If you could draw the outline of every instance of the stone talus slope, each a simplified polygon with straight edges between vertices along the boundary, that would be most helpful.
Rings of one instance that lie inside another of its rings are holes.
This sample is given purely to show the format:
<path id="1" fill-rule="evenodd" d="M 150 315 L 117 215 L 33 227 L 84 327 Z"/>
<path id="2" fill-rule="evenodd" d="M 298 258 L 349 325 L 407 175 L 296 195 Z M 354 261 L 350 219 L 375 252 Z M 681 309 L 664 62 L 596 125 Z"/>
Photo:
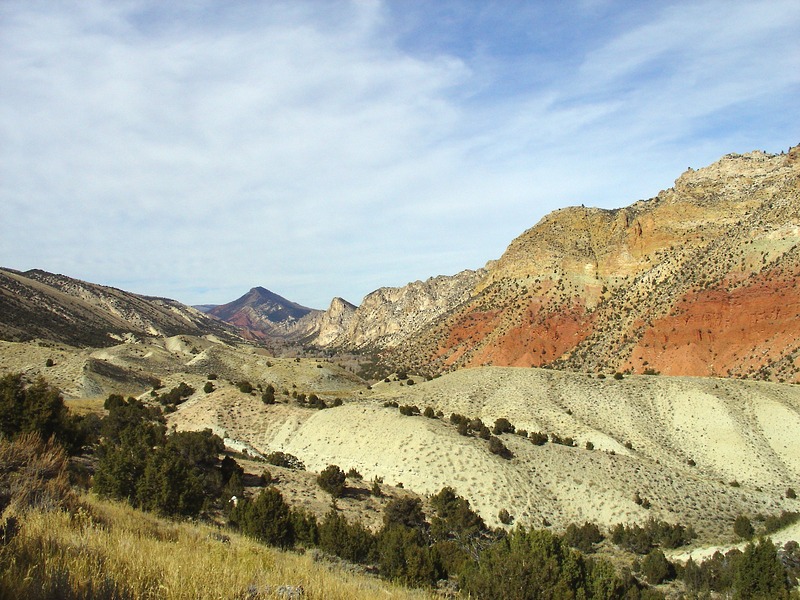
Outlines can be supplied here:
<path id="1" fill-rule="evenodd" d="M 514 240 L 502 257 L 491 265 L 467 301 L 406 342 L 386 357 L 397 365 L 430 372 L 477 365 L 550 366 L 580 370 L 628 370 L 641 373 L 650 370 L 668 374 L 737 376 L 798 382 L 800 362 L 800 297 L 796 285 L 800 264 L 800 150 L 793 148 L 788 154 L 772 155 L 759 152 L 727 156 L 707 168 L 686 171 L 671 188 L 652 198 L 615 211 L 578 207 L 556 211 Z"/>

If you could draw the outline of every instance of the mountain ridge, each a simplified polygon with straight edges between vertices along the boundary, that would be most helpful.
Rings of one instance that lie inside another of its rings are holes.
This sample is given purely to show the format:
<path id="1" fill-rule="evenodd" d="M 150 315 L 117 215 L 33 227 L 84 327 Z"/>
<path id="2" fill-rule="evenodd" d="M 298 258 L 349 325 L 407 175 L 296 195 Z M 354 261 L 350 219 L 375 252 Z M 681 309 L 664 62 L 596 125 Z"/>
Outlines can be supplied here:
<path id="1" fill-rule="evenodd" d="M 545 367 L 588 372 L 615 371 L 733 377 L 800 382 L 800 297 L 796 285 L 800 270 L 800 149 L 793 147 L 786 153 L 729 154 L 708 166 L 683 172 L 670 189 L 616 210 L 576 206 L 554 210 L 513 240 L 503 254 L 480 269 L 415 281 L 400 287 L 382 287 L 368 294 L 358 306 L 336 297 L 325 311 L 305 307 L 258 286 L 236 300 L 210 309 L 209 314 L 237 327 L 241 335 L 252 340 L 310 347 L 326 353 L 351 352 L 374 354 L 389 369 L 434 375 L 465 367 L 494 366 Z M 0 298 L 5 317 L 0 332 L 6 339 L 21 339 L 32 332 L 64 341 L 73 336 L 57 312 L 47 308 L 40 292 L 50 289 L 66 295 L 52 301 L 68 303 L 66 323 L 84 322 L 70 311 L 85 314 L 94 302 L 106 315 L 85 319 L 91 331 L 80 343 L 109 343 L 129 330 L 149 335 L 211 331 L 219 321 L 198 321 L 200 312 L 172 301 L 131 295 L 125 308 L 109 299 L 127 293 L 36 270 L 26 272 L 0 271 L 5 290 Z M 132 308 L 144 302 L 150 305 L 145 312 L 172 315 L 159 330 Z M 28 300 L 21 305 L 13 290 L 25 288 Z M 48 319 L 48 326 L 36 326 L 36 319 Z M 32 300 L 38 290 L 41 306 Z"/>
<path id="2" fill-rule="evenodd" d="M 181 334 L 214 335 L 227 340 L 241 340 L 238 331 L 230 325 L 171 299 L 143 296 L 107 286 L 91 283 L 38 269 L 23 272 L 0 267 L 0 339 L 19 341 L 37 338 L 79 346 L 105 347 L 117 344 L 128 336 L 165 337 Z"/>

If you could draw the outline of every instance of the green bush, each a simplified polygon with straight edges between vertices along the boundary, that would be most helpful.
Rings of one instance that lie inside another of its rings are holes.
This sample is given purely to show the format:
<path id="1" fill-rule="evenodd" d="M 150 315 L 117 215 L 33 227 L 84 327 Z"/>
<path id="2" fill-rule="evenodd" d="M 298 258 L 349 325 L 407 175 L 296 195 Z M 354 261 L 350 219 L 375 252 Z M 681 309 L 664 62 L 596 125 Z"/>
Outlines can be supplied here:
<path id="1" fill-rule="evenodd" d="M 184 382 L 181 382 L 180 384 L 164 394 L 154 396 L 157 401 L 164 406 L 170 406 L 174 407 L 182 403 L 192 395 L 196 390 Z"/>
<path id="2" fill-rule="evenodd" d="M 290 511 L 290 520 L 295 536 L 295 542 L 306 547 L 313 547 L 318 545 L 320 541 L 319 536 L 319 526 L 316 518 L 314 514 L 308 511 L 301 509 L 294 509 Z"/>
<path id="3" fill-rule="evenodd" d="M 490 452 L 499 456 L 507 460 L 513 458 L 513 454 L 503 443 L 499 438 L 495 436 L 491 436 L 489 440 L 489 448 Z"/>
<path id="4" fill-rule="evenodd" d="M 295 536 L 291 512 L 279 491 L 273 486 L 262 491 L 254 501 L 244 498 L 240 500 L 231 512 L 231 522 L 235 525 L 245 534 L 272 546 L 283 548 L 289 548 L 294 544 Z"/>
<path id="5" fill-rule="evenodd" d="M 387 528 L 398 525 L 410 528 L 422 528 L 425 524 L 425 518 L 422 508 L 421 499 L 414 497 L 401 497 L 392 500 L 387 504 L 384 510 L 384 527 Z"/>
<path id="6" fill-rule="evenodd" d="M 293 470 L 305 470 L 305 466 L 302 461 L 292 454 L 277 451 L 269 454 L 265 457 L 266 462 L 275 466 L 286 468 Z"/>
<path id="7" fill-rule="evenodd" d="M 335 498 L 341 497 L 344 493 L 346 477 L 345 473 L 336 465 L 330 465 L 321 472 L 317 478 L 318 485 L 324 490 L 329 493 Z"/>
<path id="8" fill-rule="evenodd" d="M 547 434 L 539 432 L 530 432 L 529 437 L 530 441 L 535 445 L 540 446 L 545 444 L 550 440 Z"/>
<path id="9" fill-rule="evenodd" d="M 462 422 L 469 422 L 469 420 L 464 416 L 456 413 L 452 413 L 449 419 L 451 423 L 452 424 L 457 426 Z"/>
<path id="10" fill-rule="evenodd" d="M 789 593 L 785 568 L 778 557 L 775 546 L 770 540 L 760 539 L 756 544 L 751 543 L 746 546 L 741 558 L 737 562 L 733 579 L 734 597 L 741 600 L 750 599 L 773 599 L 777 600 L 789 598 Z"/>
<path id="11" fill-rule="evenodd" d="M 594 546 L 604 540 L 598 526 L 594 523 L 587 522 L 582 525 L 570 524 L 565 531 L 563 538 L 565 542 L 570 546 L 577 549 L 586 554 L 594 553 L 595 549 Z"/>
<path id="12" fill-rule="evenodd" d="M 377 538 L 369 530 L 359 523 L 350 523 L 333 508 L 319 525 L 319 544 L 321 549 L 351 562 L 358 563 L 367 563 L 375 560 L 377 551 Z"/>
<path id="13" fill-rule="evenodd" d="M 784 511 L 778 516 L 769 516 L 764 521 L 764 534 L 768 535 L 795 523 L 800 519 L 800 513 Z"/>
<path id="14" fill-rule="evenodd" d="M 592 597 L 588 588 L 586 565 L 580 555 L 572 551 L 555 536 L 547 531 L 526 531 L 520 528 L 513 531 L 482 552 L 479 561 L 468 563 L 462 571 L 459 580 L 463 592 L 471 597 L 483 599 L 500 598 L 507 600 L 532 600 L 544 598 L 575 598 Z"/>
<path id="15" fill-rule="evenodd" d="M 59 391 L 47 383 L 43 378 L 39 378 L 32 383 L 26 385 L 21 374 L 8 374 L 0 378 L 0 435 L 12 438 L 21 433 L 38 433 L 44 441 L 54 436 L 62 442 L 69 438 L 69 421 L 66 407 Z"/>
<path id="16" fill-rule="evenodd" d="M 515 433 L 515 428 L 506 418 L 502 417 L 496 420 L 494 425 L 493 432 L 496 436 L 504 433 Z"/>
<path id="17" fill-rule="evenodd" d="M 383 577 L 411 586 L 433 586 L 444 574 L 437 550 L 429 546 L 420 530 L 401 526 L 391 526 L 383 529 L 378 542 L 380 572 Z"/>
<path id="18" fill-rule="evenodd" d="M 471 509 L 469 501 L 457 495 L 452 487 L 444 487 L 440 492 L 431 497 L 431 505 L 436 513 L 431 521 L 431 533 L 434 539 L 444 540 L 452 537 L 458 540 L 466 551 L 468 540 L 473 539 L 480 535 L 487 529 L 483 520 L 476 512 Z"/>
<path id="19" fill-rule="evenodd" d="M 506 508 L 502 508 L 498 514 L 498 518 L 502 524 L 506 525 L 510 525 L 513 521 L 513 517 Z"/>
<path id="20" fill-rule="evenodd" d="M 642 561 L 642 572 L 650 584 L 657 585 L 675 577 L 675 571 L 673 565 L 667 560 L 665 555 L 661 550 L 655 549 L 648 553 Z"/>
<path id="21" fill-rule="evenodd" d="M 262 394 L 261 398 L 263 403 L 269 405 L 275 404 L 275 388 L 271 384 L 267 384 Z"/>
<path id="22" fill-rule="evenodd" d="M 611 529 L 611 539 L 613 543 L 632 552 L 639 554 L 648 554 L 654 545 L 658 544 L 665 548 L 673 549 L 685 545 L 697 536 L 691 526 L 685 527 L 679 524 L 671 524 L 665 521 L 660 521 L 650 517 L 645 523 L 643 528 L 636 523 L 629 526 L 620 524 Z"/>
<path id="23" fill-rule="evenodd" d="M 735 520 L 733 528 L 735 535 L 743 539 L 751 539 L 754 533 L 754 529 L 749 518 L 744 515 L 739 515 Z"/>
<path id="24" fill-rule="evenodd" d="M 104 402 L 104 410 L 110 410 L 113 408 L 118 408 L 125 405 L 125 401 L 122 395 L 118 394 L 110 394 Z"/>

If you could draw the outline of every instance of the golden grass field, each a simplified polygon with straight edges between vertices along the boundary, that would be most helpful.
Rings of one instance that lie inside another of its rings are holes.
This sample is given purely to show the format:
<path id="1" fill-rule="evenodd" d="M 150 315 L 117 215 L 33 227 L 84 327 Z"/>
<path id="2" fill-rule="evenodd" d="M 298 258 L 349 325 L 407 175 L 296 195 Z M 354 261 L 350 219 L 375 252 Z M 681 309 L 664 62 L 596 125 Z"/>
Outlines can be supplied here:
<path id="1" fill-rule="evenodd" d="M 0 549 L 0 556 L 12 562 L 0 586 L 8 598 L 127 598 L 168 600 L 276 598 L 280 585 L 290 589 L 302 586 L 305 598 L 330 600 L 413 599 L 433 598 L 432 594 L 405 589 L 367 575 L 355 573 L 329 562 L 315 560 L 316 553 L 298 554 L 271 549 L 247 538 L 203 524 L 169 521 L 135 510 L 124 504 L 101 501 L 89 495 L 79 498 L 83 505 L 77 512 L 32 510 L 21 514 L 21 531 L 7 547 Z"/>

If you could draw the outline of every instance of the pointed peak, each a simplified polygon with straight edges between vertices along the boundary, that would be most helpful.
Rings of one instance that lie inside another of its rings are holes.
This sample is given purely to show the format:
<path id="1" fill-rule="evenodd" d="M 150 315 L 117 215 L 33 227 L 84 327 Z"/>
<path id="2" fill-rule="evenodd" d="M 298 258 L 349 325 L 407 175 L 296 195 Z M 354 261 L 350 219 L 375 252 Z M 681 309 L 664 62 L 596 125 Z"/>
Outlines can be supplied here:
<path id="1" fill-rule="evenodd" d="M 357 306 L 340 297 L 334 297 L 330 304 L 329 310 L 343 309 L 350 310 L 356 310 Z"/>

